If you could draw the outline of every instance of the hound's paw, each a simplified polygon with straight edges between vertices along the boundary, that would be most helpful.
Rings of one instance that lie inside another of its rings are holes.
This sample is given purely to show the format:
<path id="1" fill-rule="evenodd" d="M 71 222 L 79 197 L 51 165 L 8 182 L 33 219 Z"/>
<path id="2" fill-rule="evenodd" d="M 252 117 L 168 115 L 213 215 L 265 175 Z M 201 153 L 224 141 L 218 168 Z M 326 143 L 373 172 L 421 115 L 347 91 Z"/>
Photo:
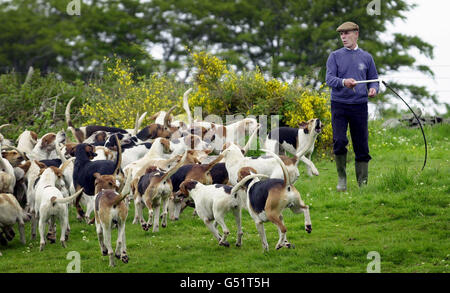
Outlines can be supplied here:
<path id="1" fill-rule="evenodd" d="M 223 241 L 225 242 L 219 242 L 220 247 L 221 246 L 230 247 L 230 245 L 228 241 Z"/>
<path id="2" fill-rule="evenodd" d="M 288 242 L 286 242 L 284 246 L 288 248 L 290 248 L 294 249 L 295 247 L 295 245 Z"/>
<path id="3" fill-rule="evenodd" d="M 127 255 L 123 255 L 121 258 L 122 262 L 124 263 L 128 263 L 129 259 Z"/>
<path id="4" fill-rule="evenodd" d="M 312 171 L 312 174 L 316 176 L 319 176 L 319 171 L 318 170 L 314 168 Z"/>
<path id="5" fill-rule="evenodd" d="M 66 248 L 66 244 L 65 241 L 61 241 L 61 244 L 63 248 Z"/>
<path id="6" fill-rule="evenodd" d="M 312 226 L 311 225 L 307 225 L 306 224 L 305 229 L 307 233 L 311 233 L 312 231 Z"/>
<path id="7" fill-rule="evenodd" d="M 46 237 L 47 239 L 47 241 L 48 239 L 50 243 L 53 244 L 56 242 L 56 235 L 52 233 L 48 233 Z"/>
<path id="8" fill-rule="evenodd" d="M 145 224 L 143 224 L 141 225 L 143 230 L 146 231 L 150 230 L 149 229 L 149 225 Z"/>
<path id="9" fill-rule="evenodd" d="M 108 255 L 108 251 L 107 250 L 103 250 L 102 253 L 103 256 L 107 256 Z"/>

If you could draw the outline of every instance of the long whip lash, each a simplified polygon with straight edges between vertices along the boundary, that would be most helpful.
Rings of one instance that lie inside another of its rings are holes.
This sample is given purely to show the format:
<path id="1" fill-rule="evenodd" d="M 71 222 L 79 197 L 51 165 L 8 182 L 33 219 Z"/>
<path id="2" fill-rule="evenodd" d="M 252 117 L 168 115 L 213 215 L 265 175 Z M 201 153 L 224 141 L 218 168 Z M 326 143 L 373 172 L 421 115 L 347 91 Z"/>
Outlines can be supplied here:
<path id="1" fill-rule="evenodd" d="M 427 159 L 427 143 L 425 134 L 421 123 L 418 117 L 412 109 L 402 97 L 393 89 L 388 85 L 386 83 L 384 80 L 381 80 L 382 83 L 394 93 L 397 97 L 401 99 L 413 114 L 417 121 L 419 125 L 424 139 L 425 153 L 423 166 L 421 170 L 422 172 L 425 167 Z"/>

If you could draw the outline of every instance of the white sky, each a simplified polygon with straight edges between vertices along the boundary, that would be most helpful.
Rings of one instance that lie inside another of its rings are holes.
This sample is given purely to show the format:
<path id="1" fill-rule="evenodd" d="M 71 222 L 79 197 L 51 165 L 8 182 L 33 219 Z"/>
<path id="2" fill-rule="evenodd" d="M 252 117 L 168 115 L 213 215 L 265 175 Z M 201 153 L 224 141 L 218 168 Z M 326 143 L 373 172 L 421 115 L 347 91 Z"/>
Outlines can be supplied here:
<path id="1" fill-rule="evenodd" d="M 413 0 L 407 2 L 417 4 L 417 7 L 405 14 L 406 20 L 397 20 L 393 26 L 389 26 L 388 33 L 400 32 L 407 35 L 414 35 L 419 37 L 424 41 L 434 46 L 434 59 L 429 59 L 424 56 L 419 54 L 417 50 L 413 50 L 409 53 L 417 59 L 419 64 L 427 64 L 435 74 L 434 79 L 417 71 L 406 69 L 399 72 L 394 72 L 381 77 L 389 84 L 389 81 L 396 81 L 407 84 L 413 84 L 427 86 L 429 91 L 436 94 L 440 102 L 450 103 L 450 5 L 450 1 L 446 0 Z M 446 112 L 443 106 L 428 105 L 425 109 L 422 105 L 421 108 L 426 114 L 433 114 Z M 412 101 L 406 96 L 401 96 L 412 106 L 418 106 L 418 104 Z M 400 109 L 407 109 L 405 105 L 399 102 Z"/>

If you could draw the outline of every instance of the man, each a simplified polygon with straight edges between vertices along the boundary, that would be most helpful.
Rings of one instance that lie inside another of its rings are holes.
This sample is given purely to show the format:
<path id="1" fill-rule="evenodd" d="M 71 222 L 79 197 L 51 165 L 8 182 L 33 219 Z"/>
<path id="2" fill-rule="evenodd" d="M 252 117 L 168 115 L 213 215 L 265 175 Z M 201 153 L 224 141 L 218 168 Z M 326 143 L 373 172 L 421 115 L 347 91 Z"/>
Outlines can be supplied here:
<path id="1" fill-rule="evenodd" d="M 371 158 L 369 154 L 368 139 L 368 97 L 375 97 L 379 89 L 379 82 L 356 84 L 356 81 L 364 80 L 377 79 L 378 75 L 372 56 L 367 52 L 358 47 L 357 42 L 359 35 L 359 26 L 352 22 L 346 22 L 338 27 L 336 31 L 340 33 L 340 37 L 344 47 L 331 53 L 327 61 L 326 83 L 332 88 L 331 95 L 331 104 L 333 139 L 333 153 L 334 151 L 338 177 L 337 191 L 347 191 L 346 169 L 347 151 L 346 147 L 348 143 L 347 134 L 347 128 L 349 124 L 353 147 L 355 154 L 355 167 L 357 182 L 360 187 L 367 184 L 368 174 L 368 163 Z"/>

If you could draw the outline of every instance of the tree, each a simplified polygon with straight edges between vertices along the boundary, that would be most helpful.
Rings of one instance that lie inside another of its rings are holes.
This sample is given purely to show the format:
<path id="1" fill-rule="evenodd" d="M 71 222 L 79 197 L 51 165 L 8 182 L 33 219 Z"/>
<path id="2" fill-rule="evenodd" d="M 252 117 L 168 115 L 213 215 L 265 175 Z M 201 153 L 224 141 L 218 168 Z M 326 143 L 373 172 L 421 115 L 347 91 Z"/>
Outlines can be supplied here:
<path id="1" fill-rule="evenodd" d="M 151 72 L 158 62 L 150 57 L 146 49 L 153 41 L 158 33 L 154 26 L 153 18 L 147 15 L 151 12 L 145 4 L 141 4 L 139 0 L 105 1 L 96 1 L 82 2 L 80 16 L 72 16 L 67 14 L 67 1 L 50 0 L 46 1 L 32 0 L 11 0 L 0 5 L 0 18 L 2 22 L 0 26 L 0 62 L 3 66 L 0 72 L 8 72 L 13 71 L 25 74 L 31 65 L 42 73 L 56 72 L 66 78 L 73 79 L 80 77 L 87 79 L 94 73 L 100 73 L 104 57 L 111 57 L 115 54 L 125 59 L 134 60 L 136 70 L 146 73 Z"/>
<path id="2" fill-rule="evenodd" d="M 335 28 L 345 21 L 352 20 L 360 25 L 360 46 L 372 54 L 380 74 L 398 70 L 402 67 L 411 67 L 416 70 L 433 76 L 433 71 L 425 64 L 416 64 L 415 58 L 409 55 L 408 51 L 415 49 L 429 58 L 433 58 L 433 47 L 416 36 L 408 36 L 397 32 L 390 40 L 382 39 L 381 35 L 386 32 L 387 23 L 406 18 L 404 14 L 416 6 L 401 0 L 380 0 L 382 14 L 378 15 L 368 15 L 367 10 L 368 1 L 340 0 L 311 1 L 307 0 L 273 0 L 269 1 L 253 0 L 225 0 L 221 1 L 207 0 L 165 0 L 164 13 L 172 15 L 172 20 L 168 25 L 168 35 L 178 40 L 171 45 L 179 47 L 171 50 L 175 59 L 179 57 L 183 44 L 188 44 L 192 47 L 209 47 L 217 55 L 225 57 L 228 63 L 234 64 L 238 69 L 252 69 L 257 67 L 274 77 L 286 80 L 296 77 L 304 78 L 305 84 L 319 85 L 325 81 L 325 65 L 329 53 L 342 46 Z M 407 90 L 411 97 L 419 101 L 423 97 L 431 97 L 435 103 L 437 98 L 430 94 L 424 87 L 396 84 L 397 88 Z M 153 1 L 154 5 L 159 5 L 158 1 Z"/>

